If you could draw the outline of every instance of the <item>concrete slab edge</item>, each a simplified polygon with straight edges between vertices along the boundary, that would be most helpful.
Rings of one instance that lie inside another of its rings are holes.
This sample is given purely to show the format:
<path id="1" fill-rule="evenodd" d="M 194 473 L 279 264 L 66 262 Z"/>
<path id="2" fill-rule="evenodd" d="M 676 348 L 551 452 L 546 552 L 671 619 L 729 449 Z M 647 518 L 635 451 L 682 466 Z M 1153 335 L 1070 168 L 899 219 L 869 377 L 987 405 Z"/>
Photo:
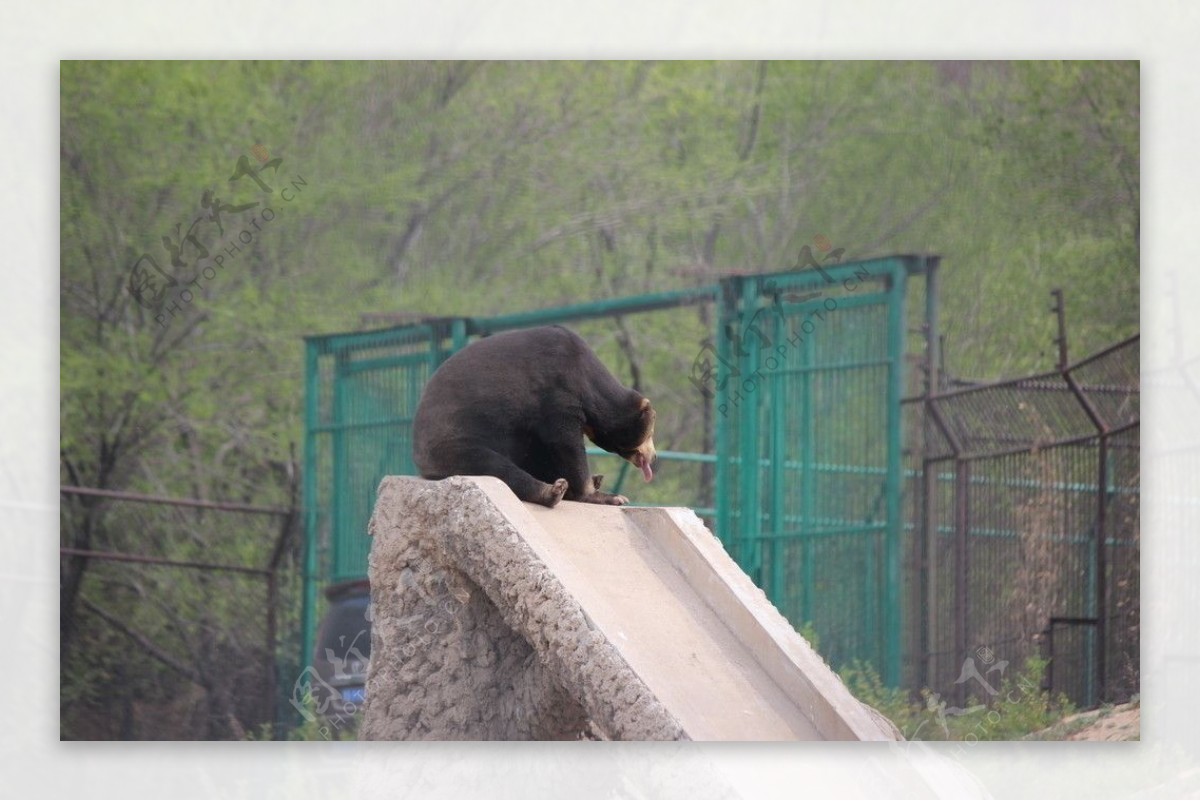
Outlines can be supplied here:
<path id="1" fill-rule="evenodd" d="M 902 738 L 891 723 L 855 698 L 835 673 L 726 552 L 722 544 L 693 511 L 685 508 L 631 507 L 624 510 L 696 590 L 785 693 L 794 700 L 823 736 L 832 740 L 895 741 Z"/>
<path id="2" fill-rule="evenodd" d="M 587 615 L 521 535 L 522 528 L 540 525 L 504 484 L 494 477 L 477 477 L 452 477 L 439 483 L 461 496 L 460 511 L 478 518 L 479 525 L 447 528 L 456 535 L 439 539 L 450 561 L 484 591 L 508 625 L 528 640 L 542 662 L 570 694 L 574 696 L 605 735 L 616 740 L 688 740 L 680 724 L 646 686 L 616 648 L 595 629 Z M 511 581 L 514 571 L 523 574 L 524 581 Z M 536 585 L 536 592 L 523 592 L 524 585 Z"/>

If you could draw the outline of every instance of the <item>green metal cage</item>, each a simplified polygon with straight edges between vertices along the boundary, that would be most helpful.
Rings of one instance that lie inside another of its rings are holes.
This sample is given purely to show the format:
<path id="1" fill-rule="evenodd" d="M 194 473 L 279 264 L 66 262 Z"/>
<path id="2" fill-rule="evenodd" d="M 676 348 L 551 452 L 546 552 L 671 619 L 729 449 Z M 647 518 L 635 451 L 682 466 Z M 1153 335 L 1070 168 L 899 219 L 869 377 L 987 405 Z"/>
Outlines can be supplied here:
<path id="1" fill-rule="evenodd" d="M 835 665 L 862 658 L 877 666 L 888 684 L 899 684 L 902 655 L 903 447 L 901 400 L 906 388 L 908 310 L 905 299 L 911 277 L 935 275 L 937 257 L 906 255 L 774 273 L 731 277 L 709 286 L 487 318 L 445 318 L 378 331 L 324 335 L 306 338 L 305 575 L 303 659 L 311 652 L 318 584 L 364 578 L 367 568 L 367 525 L 382 476 L 415 473 L 411 458 L 411 422 L 424 384 L 444 359 L 478 336 L 509 329 L 646 313 L 703 303 L 716 308 L 714 331 L 694 364 L 692 382 L 712 406 L 714 453 L 660 451 L 660 460 L 713 465 L 712 506 L 692 507 L 709 519 L 725 547 L 796 627 L 812 624 L 821 634 L 822 653 Z M 921 344 L 935 341 L 936 312 L 928 282 Z"/>

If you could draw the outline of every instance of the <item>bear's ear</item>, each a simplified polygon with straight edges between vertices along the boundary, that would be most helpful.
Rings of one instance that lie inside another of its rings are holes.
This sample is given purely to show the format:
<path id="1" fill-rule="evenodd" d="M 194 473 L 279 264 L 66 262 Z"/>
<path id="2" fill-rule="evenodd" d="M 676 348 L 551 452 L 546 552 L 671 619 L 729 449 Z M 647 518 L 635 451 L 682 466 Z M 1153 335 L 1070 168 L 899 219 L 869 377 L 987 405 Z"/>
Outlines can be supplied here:
<path id="1" fill-rule="evenodd" d="M 650 399 L 643 397 L 639 406 L 639 418 L 647 433 L 647 437 L 652 435 L 656 416 L 656 412 L 652 407 Z"/>

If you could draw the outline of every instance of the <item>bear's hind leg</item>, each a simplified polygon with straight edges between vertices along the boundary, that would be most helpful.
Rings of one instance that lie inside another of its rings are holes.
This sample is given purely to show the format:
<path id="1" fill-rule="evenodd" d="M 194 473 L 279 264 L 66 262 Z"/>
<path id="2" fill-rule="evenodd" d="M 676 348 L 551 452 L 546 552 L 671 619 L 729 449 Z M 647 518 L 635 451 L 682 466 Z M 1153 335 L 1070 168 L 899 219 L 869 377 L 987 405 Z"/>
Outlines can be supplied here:
<path id="1" fill-rule="evenodd" d="M 600 491 L 604 476 L 590 474 L 586 454 L 581 442 L 572 442 L 552 444 L 543 444 L 541 448 L 533 450 L 528 458 L 528 463 L 532 473 L 546 480 L 554 476 L 565 476 L 569 485 L 565 495 L 566 500 L 605 505 L 623 505 L 629 502 L 625 496 Z"/>
<path id="2" fill-rule="evenodd" d="M 506 456 L 496 451 L 487 448 L 456 453 L 451 460 L 455 466 L 454 475 L 489 475 L 501 479 L 521 501 L 541 504 L 548 507 L 554 507 L 563 497 L 569 489 L 568 481 L 563 477 L 547 483 L 537 479 Z"/>

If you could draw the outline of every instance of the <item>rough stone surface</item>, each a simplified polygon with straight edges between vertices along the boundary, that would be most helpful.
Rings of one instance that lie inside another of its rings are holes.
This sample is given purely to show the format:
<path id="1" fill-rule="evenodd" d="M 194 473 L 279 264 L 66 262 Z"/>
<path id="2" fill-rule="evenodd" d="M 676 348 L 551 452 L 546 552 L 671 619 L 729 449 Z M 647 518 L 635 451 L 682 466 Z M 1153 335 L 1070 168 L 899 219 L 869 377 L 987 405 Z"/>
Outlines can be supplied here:
<path id="1" fill-rule="evenodd" d="M 563 501 L 553 509 L 520 502 L 502 482 L 492 477 L 454 477 L 437 482 L 395 477 L 382 481 L 371 528 L 374 540 L 370 558 L 374 628 L 362 739 L 576 739 L 584 736 L 620 740 L 896 740 L 898 732 L 854 698 L 837 676 L 728 555 L 719 541 L 690 509 L 613 507 Z"/>
<path id="2" fill-rule="evenodd" d="M 379 740 L 579 739 L 590 719 L 604 738 L 639 740 L 686 739 L 682 729 L 611 644 L 597 634 L 586 614 L 473 480 L 456 476 L 436 483 L 405 477 L 388 477 L 381 483 L 371 529 L 370 571 L 373 613 L 372 654 L 361 738 Z"/>

